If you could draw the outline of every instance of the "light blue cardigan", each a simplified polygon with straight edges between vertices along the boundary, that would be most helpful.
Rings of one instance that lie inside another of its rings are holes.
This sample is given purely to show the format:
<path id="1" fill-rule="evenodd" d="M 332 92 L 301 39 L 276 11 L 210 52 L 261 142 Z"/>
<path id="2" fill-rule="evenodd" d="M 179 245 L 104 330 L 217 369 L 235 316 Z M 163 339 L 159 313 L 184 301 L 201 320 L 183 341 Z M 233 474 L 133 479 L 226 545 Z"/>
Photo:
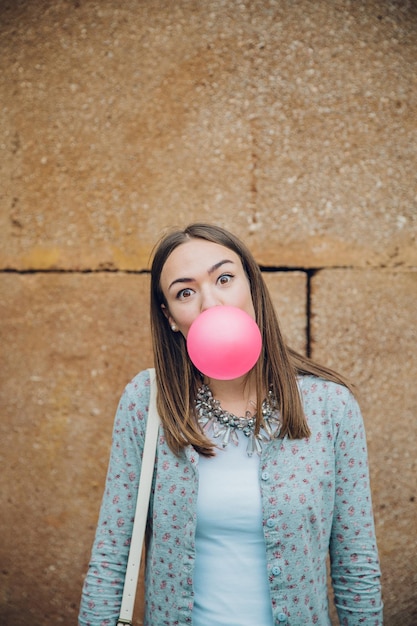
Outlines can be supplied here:
<path id="1" fill-rule="evenodd" d="M 263 526 L 272 611 L 275 625 L 329 625 L 327 592 L 326 559 L 330 549 L 331 569 L 335 601 L 342 626 L 379 626 L 383 623 L 379 566 L 371 504 L 365 432 L 359 407 L 349 391 L 342 386 L 307 375 L 300 380 L 305 413 L 312 433 L 310 438 L 301 440 L 275 439 L 264 446 L 260 463 L 259 476 L 263 510 Z M 143 371 L 128 384 L 120 401 L 115 419 L 112 448 L 105 490 L 89 568 L 84 585 L 79 618 L 81 626 L 115 625 L 118 617 L 135 507 L 149 396 L 148 371 Z M 159 439 L 150 513 L 149 531 L 150 539 L 147 555 L 145 625 L 150 626 L 192 625 L 193 571 L 195 555 L 196 504 L 198 489 L 198 454 L 189 446 L 179 459 L 168 448 L 161 430 Z"/>

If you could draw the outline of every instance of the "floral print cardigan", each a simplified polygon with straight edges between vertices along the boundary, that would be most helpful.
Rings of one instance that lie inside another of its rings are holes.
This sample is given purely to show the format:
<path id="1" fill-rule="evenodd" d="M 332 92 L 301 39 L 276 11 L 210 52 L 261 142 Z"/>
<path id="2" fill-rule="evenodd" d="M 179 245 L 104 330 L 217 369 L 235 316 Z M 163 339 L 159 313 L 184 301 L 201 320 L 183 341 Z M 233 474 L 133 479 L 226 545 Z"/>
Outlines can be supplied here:
<path id="1" fill-rule="evenodd" d="M 350 392 L 342 386 L 307 375 L 299 379 L 305 412 L 312 434 L 304 440 L 275 439 L 264 445 L 259 466 L 259 483 L 262 497 L 263 528 L 274 625 L 331 624 L 328 614 L 326 560 L 330 550 L 331 574 L 336 606 L 341 626 L 379 626 L 383 622 L 379 569 L 371 502 L 365 432 L 359 407 Z M 150 389 L 149 374 L 145 369 L 126 386 L 116 413 L 111 454 L 103 500 L 89 567 L 84 585 L 79 616 L 79 626 L 96 626 L 115 625 L 118 618 L 135 508 Z M 196 506 L 198 488 L 198 454 L 189 446 L 179 458 L 175 456 L 166 444 L 161 426 L 148 524 L 149 543 L 147 552 L 145 625 L 150 626 L 192 625 L 193 603 L 193 566 L 195 555 Z"/>

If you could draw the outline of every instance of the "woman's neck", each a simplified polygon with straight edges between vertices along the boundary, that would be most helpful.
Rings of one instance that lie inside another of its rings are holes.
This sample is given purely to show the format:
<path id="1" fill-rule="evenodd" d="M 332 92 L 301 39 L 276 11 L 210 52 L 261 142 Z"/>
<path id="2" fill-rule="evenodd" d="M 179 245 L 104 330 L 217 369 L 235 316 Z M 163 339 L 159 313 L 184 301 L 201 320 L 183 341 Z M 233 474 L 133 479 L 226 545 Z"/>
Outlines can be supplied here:
<path id="1" fill-rule="evenodd" d="M 237 416 L 244 416 L 247 411 L 254 413 L 256 406 L 256 386 L 254 376 L 250 375 L 249 377 L 245 376 L 232 380 L 225 380 L 205 379 L 205 382 L 209 387 L 214 398 L 219 401 L 222 408 Z"/>

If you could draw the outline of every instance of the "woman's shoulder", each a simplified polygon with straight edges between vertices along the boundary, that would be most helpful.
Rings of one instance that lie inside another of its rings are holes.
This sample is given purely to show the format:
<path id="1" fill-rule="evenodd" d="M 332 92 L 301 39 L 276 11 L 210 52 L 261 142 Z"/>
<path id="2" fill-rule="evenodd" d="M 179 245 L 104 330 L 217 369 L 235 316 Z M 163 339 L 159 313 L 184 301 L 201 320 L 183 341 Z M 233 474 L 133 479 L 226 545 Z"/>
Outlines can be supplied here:
<path id="1" fill-rule="evenodd" d="M 126 385 L 120 397 L 116 413 L 115 422 L 115 432 L 120 431 L 121 433 L 124 429 L 139 428 L 138 433 L 142 432 L 146 423 L 150 398 L 150 386 L 151 372 L 148 370 L 143 370 L 134 376 Z"/>
<path id="2" fill-rule="evenodd" d="M 146 369 L 137 373 L 126 385 L 122 396 L 126 396 L 130 398 L 141 399 L 147 401 L 149 397 L 150 393 L 150 387 L 151 377 L 153 374 L 153 369 Z"/>
<path id="3" fill-rule="evenodd" d="M 311 401 L 324 402 L 332 401 L 344 405 L 353 401 L 355 401 L 352 392 L 343 384 L 322 378 L 312 374 L 307 374 L 299 377 L 298 379 L 302 397 Z"/>
<path id="4" fill-rule="evenodd" d="M 361 411 L 357 401 L 351 391 L 347 387 L 342 384 L 312 375 L 302 376 L 299 382 L 302 400 L 306 417 L 310 427 L 314 431 L 319 431 L 323 432 L 329 430 L 335 434 L 335 429 L 339 430 L 344 423 L 343 429 L 355 432 L 361 427 L 362 422 Z"/>
<path id="5" fill-rule="evenodd" d="M 133 386 L 134 388 L 142 386 L 146 386 L 149 387 L 151 375 L 154 375 L 154 368 L 145 369 L 140 371 L 128 382 L 127 387 Z"/>

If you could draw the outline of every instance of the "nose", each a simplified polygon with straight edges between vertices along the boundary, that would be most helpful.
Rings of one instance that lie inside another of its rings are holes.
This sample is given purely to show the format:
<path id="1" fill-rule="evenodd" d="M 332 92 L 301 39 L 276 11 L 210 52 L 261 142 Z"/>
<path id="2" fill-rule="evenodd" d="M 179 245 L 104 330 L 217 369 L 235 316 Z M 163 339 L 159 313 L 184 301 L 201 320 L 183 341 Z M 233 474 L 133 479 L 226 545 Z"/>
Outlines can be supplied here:
<path id="1" fill-rule="evenodd" d="M 202 295 L 201 306 L 201 312 L 202 312 L 212 307 L 221 305 L 221 303 L 218 297 L 210 290 L 205 290 Z"/>

